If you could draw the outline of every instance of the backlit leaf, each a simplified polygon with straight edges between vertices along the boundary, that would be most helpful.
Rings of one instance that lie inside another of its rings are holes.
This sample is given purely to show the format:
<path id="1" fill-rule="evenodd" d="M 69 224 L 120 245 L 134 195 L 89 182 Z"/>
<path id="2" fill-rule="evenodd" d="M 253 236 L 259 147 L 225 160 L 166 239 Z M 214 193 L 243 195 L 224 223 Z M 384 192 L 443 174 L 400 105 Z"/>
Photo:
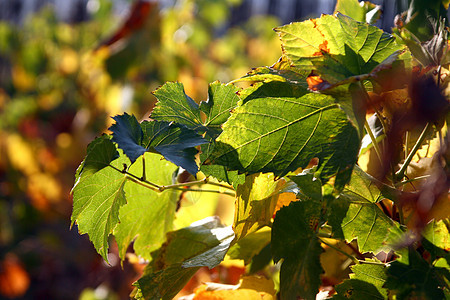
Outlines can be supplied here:
<path id="1" fill-rule="evenodd" d="M 184 286 L 195 273 L 200 266 L 207 266 L 213 268 L 222 261 L 234 236 L 233 230 L 229 227 L 221 225 L 218 217 L 210 217 L 196 222 L 187 227 L 167 234 L 167 240 L 161 248 L 152 254 L 153 258 L 151 262 L 146 268 L 143 275 L 136 283 L 144 299 L 172 299 Z"/>
<path id="2" fill-rule="evenodd" d="M 150 252 L 159 248 L 165 239 L 165 234 L 169 231 L 173 229 L 173 224 L 177 202 L 181 192 L 169 189 L 162 192 L 157 192 L 129 180 L 123 189 L 128 203 L 119 210 L 119 214 L 120 222 L 115 229 L 114 233 L 119 249 L 120 258 L 124 259 L 126 251 L 130 243 L 134 241 L 133 247 L 136 253 L 146 259 L 151 259 Z M 160 185 L 167 185 L 172 184 L 173 174 L 177 168 L 177 166 L 163 159 L 159 154 L 145 153 L 146 175 L 147 180 Z M 141 175 L 143 168 L 141 158 L 129 168 L 129 172 Z"/>
<path id="3" fill-rule="evenodd" d="M 108 135 L 102 135 L 101 137 L 97 138 L 88 145 L 86 157 L 79 167 L 77 171 L 75 181 L 75 186 L 83 177 L 91 175 L 107 166 L 114 160 L 120 156 L 115 146 Z"/>
<path id="4" fill-rule="evenodd" d="M 353 274 L 350 274 L 350 279 L 336 286 L 336 290 L 339 296 L 332 299 L 387 299 L 387 290 L 383 286 L 387 279 L 386 268 L 383 264 L 360 263 L 351 267 Z"/>
<path id="5" fill-rule="evenodd" d="M 319 179 L 315 178 L 313 173 L 315 169 L 307 169 L 298 175 L 294 176 L 289 176 L 290 179 L 298 185 L 299 191 L 297 197 L 303 200 L 322 201 L 322 184 Z"/>
<path id="6" fill-rule="evenodd" d="M 310 201 L 306 202 L 293 202 L 287 207 L 281 208 L 276 214 L 272 230 L 272 254 L 275 263 L 283 259 L 280 276 L 280 293 L 281 299 L 296 299 L 299 297 L 307 299 L 315 299 L 321 282 L 320 276 L 323 272 L 319 257 L 323 250 L 316 235 L 317 226 L 321 217 L 321 206 L 319 203 Z"/>
<path id="7" fill-rule="evenodd" d="M 374 23 L 378 20 L 381 15 L 382 11 L 381 10 L 381 6 L 373 4 L 368 1 L 363 1 L 359 2 L 358 0 L 338 0 L 336 4 L 335 10 L 334 14 L 339 13 L 338 12 L 350 17 L 356 21 L 361 22 L 366 22 L 370 24 Z"/>
<path id="8" fill-rule="evenodd" d="M 119 208 L 126 203 L 124 191 L 124 186 L 127 180 L 126 175 L 109 167 L 89 175 L 82 177 L 73 190 L 73 201 L 72 224 L 76 223 L 81 234 L 88 233 L 90 239 L 93 243 L 98 253 L 106 260 L 108 251 L 108 238 L 119 221 Z M 124 156 L 119 157 L 110 164 L 118 168 L 122 168 L 123 163 L 129 163 L 129 160 Z"/>
<path id="9" fill-rule="evenodd" d="M 232 85 L 225 85 L 218 82 L 214 82 L 209 85 L 208 92 L 208 98 L 206 102 L 205 101 L 201 102 L 200 109 L 206 116 L 204 124 L 208 129 L 208 135 L 215 139 L 222 131 L 221 126 L 229 117 L 233 108 L 237 105 L 239 98 L 236 93 L 237 93 L 239 89 Z"/>
<path id="10" fill-rule="evenodd" d="M 362 253 L 369 252 L 377 253 L 381 251 L 389 252 L 392 248 L 392 244 L 399 239 L 403 232 L 401 230 L 398 223 L 389 218 L 375 203 L 379 198 L 380 192 L 370 179 L 368 175 L 358 168 L 355 168 L 349 184 L 337 199 L 333 199 L 329 204 L 328 215 L 329 224 L 333 227 L 334 234 L 339 238 L 344 238 L 349 242 L 356 238 L 359 249 Z"/>
<path id="11" fill-rule="evenodd" d="M 254 256 L 260 253 L 264 247 L 265 247 L 270 243 L 271 239 L 271 230 L 267 227 L 262 228 L 262 229 L 247 235 L 238 241 L 232 246 L 230 248 L 227 254 L 231 259 L 240 259 L 244 260 L 245 264 L 248 264 Z"/>
<path id="12" fill-rule="evenodd" d="M 184 87 L 182 83 L 168 82 L 155 91 L 153 93 L 158 100 L 156 105 L 152 112 L 151 117 L 156 120 L 162 121 L 173 122 L 184 125 L 191 129 L 198 130 L 202 128 L 203 126 L 201 119 L 199 107 L 197 103 L 184 92 Z"/>
<path id="13" fill-rule="evenodd" d="M 274 176 L 271 172 L 267 174 L 255 174 L 245 177 L 245 183 L 239 186 L 236 191 L 237 198 L 235 202 L 235 214 L 233 227 L 236 234 L 236 240 L 238 240 L 250 233 L 254 232 L 262 227 L 271 223 L 271 219 L 274 212 L 280 192 L 277 188 L 281 182 L 276 182 Z"/>
<path id="14" fill-rule="evenodd" d="M 275 29 L 281 38 L 284 55 L 293 63 L 294 67 L 302 69 L 316 70 L 321 78 L 333 85 L 354 76 L 372 73 L 375 68 L 403 47 L 396 44 L 394 38 L 376 27 L 365 23 L 361 23 L 341 14 L 337 14 L 337 16 L 325 15 L 317 19 L 312 19 L 299 23 L 292 23 Z"/>
<path id="15" fill-rule="evenodd" d="M 251 92 L 244 100 L 244 104 L 235 109 L 231 117 L 223 126 L 223 132 L 218 138 L 211 159 L 212 163 L 224 165 L 229 169 L 252 173 L 261 172 L 273 172 L 278 178 L 300 167 L 305 167 L 314 156 L 319 158 L 318 170 L 321 179 L 325 181 L 331 176 L 337 174 L 336 184 L 341 187 L 349 177 L 359 148 L 359 138 L 356 130 L 347 119 L 346 115 L 334 102 L 332 97 L 320 94 L 308 93 L 305 89 L 282 82 L 272 82 L 250 88 Z"/>

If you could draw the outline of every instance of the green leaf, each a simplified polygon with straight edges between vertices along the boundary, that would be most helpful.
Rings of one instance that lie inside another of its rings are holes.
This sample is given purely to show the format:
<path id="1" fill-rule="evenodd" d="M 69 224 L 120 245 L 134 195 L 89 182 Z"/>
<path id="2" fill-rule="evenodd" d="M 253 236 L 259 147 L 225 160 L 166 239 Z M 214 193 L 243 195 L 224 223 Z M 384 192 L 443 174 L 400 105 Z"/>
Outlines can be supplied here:
<path id="1" fill-rule="evenodd" d="M 386 64 L 385 59 L 392 63 L 391 55 L 403 47 L 396 44 L 393 37 L 374 26 L 364 23 L 360 23 L 341 14 L 337 14 L 337 16 L 325 15 L 317 19 L 312 19 L 299 23 L 292 23 L 275 29 L 281 38 L 283 53 L 292 63 L 294 67 L 302 69 L 316 70 L 322 79 L 333 85 L 355 76 L 373 73 L 380 64 Z"/>
<path id="2" fill-rule="evenodd" d="M 281 299 L 296 299 L 299 297 L 307 299 L 315 299 L 321 282 L 320 276 L 323 272 L 320 262 L 320 255 L 323 251 L 316 235 L 316 230 L 321 218 L 321 205 L 316 202 L 293 202 L 287 207 L 283 207 L 277 212 L 272 229 L 272 254 L 275 263 L 284 258 L 281 268 L 280 279 L 280 293 Z"/>
<path id="3" fill-rule="evenodd" d="M 239 98 L 236 93 L 240 89 L 230 84 L 226 85 L 218 82 L 214 82 L 209 85 L 207 101 L 203 101 L 200 106 L 185 93 L 183 84 L 168 82 L 153 93 L 158 98 L 158 102 L 151 115 L 153 119 L 162 121 L 173 122 L 184 125 L 191 129 L 202 132 L 206 131 L 208 134 L 208 140 L 214 140 L 221 131 L 221 125 L 227 120 L 230 115 L 230 111 L 237 105 Z M 201 113 L 205 114 L 206 119 L 203 123 Z"/>
<path id="4" fill-rule="evenodd" d="M 367 1 L 363 1 L 359 2 L 358 0 L 338 0 L 336 4 L 335 10 L 334 14 L 339 13 L 338 12 L 349 17 L 350 17 L 356 21 L 361 22 L 366 22 L 370 24 L 374 24 L 378 20 L 382 13 L 380 5 L 376 5 Z"/>
<path id="5" fill-rule="evenodd" d="M 196 130 L 203 128 L 199 107 L 197 103 L 191 98 L 185 94 L 183 83 L 168 82 L 155 91 L 153 93 L 158 100 L 156 105 L 151 114 L 151 118 L 162 121 L 173 122 L 184 125 L 191 129 Z"/>
<path id="6" fill-rule="evenodd" d="M 143 133 L 140 125 L 136 118 L 132 115 L 128 115 L 126 112 L 122 115 L 118 115 L 112 118 L 117 122 L 108 129 L 112 132 L 112 140 L 117 143 L 118 147 L 124 151 L 125 155 L 134 163 L 138 157 L 145 153 L 146 149 L 142 145 Z"/>
<path id="7" fill-rule="evenodd" d="M 119 221 L 119 208 L 126 203 L 124 191 L 124 186 L 127 180 L 126 175 L 111 168 L 104 168 L 97 172 L 81 177 L 73 190 L 73 210 L 71 220 L 72 224 L 77 223 L 80 234 L 88 233 L 90 239 L 93 243 L 98 253 L 107 261 L 108 245 L 108 238 Z M 124 163 L 128 164 L 129 160 L 124 155 L 113 161 L 110 165 L 121 169 Z"/>
<path id="8" fill-rule="evenodd" d="M 270 243 L 271 239 L 271 231 L 269 227 L 265 227 L 260 230 L 249 234 L 244 237 L 231 246 L 227 254 L 231 259 L 240 259 L 244 260 L 245 264 L 249 264 L 254 256 L 258 254 Z"/>
<path id="9" fill-rule="evenodd" d="M 245 182 L 245 174 L 239 174 L 238 171 L 227 171 L 226 167 L 225 166 L 215 165 L 201 165 L 200 169 L 204 174 L 208 176 L 212 176 L 218 180 L 224 182 L 225 182 L 231 185 L 236 189 L 240 184 L 244 184 Z"/>
<path id="10" fill-rule="evenodd" d="M 360 167 L 356 165 L 353 170 L 353 172 L 349 183 L 344 189 L 342 193 L 349 198 L 355 200 L 359 200 L 368 201 L 372 203 L 375 203 L 381 200 L 381 192 L 377 185 L 377 180 L 370 175 L 363 171 Z"/>
<path id="11" fill-rule="evenodd" d="M 337 173 L 336 186 L 343 186 L 350 176 L 359 148 L 359 138 L 356 130 L 347 119 L 346 115 L 334 102 L 332 97 L 308 92 L 302 88 L 282 82 L 270 82 L 251 88 L 251 92 L 243 100 L 244 104 L 236 109 L 230 118 L 223 126 L 223 132 L 216 141 L 216 145 L 210 159 L 213 164 L 221 164 L 232 170 L 251 173 L 264 172 L 273 172 L 278 178 L 300 167 L 305 167 L 314 156 L 319 158 L 318 170 L 321 180 L 325 181 Z"/>
<path id="12" fill-rule="evenodd" d="M 232 85 L 225 85 L 218 82 L 214 82 L 209 85 L 208 92 L 208 98 L 206 102 L 205 101 L 201 102 L 200 109 L 206 116 L 204 124 L 208 129 L 207 134 L 214 139 L 222 132 L 221 126 L 228 119 L 231 114 L 231 110 L 236 107 L 239 100 L 237 93 L 240 89 Z"/>
<path id="13" fill-rule="evenodd" d="M 162 121 L 153 121 L 151 122 L 145 121 L 141 124 L 144 136 L 143 141 L 145 147 L 150 150 L 153 149 L 164 156 L 168 160 L 177 165 L 185 169 L 190 173 L 194 175 L 198 172 L 198 167 L 195 161 L 195 156 L 198 152 L 194 147 L 208 142 L 195 132 L 195 131 L 187 129 L 186 127 L 175 124 Z"/>
<path id="14" fill-rule="evenodd" d="M 424 229 L 421 235 L 425 238 L 435 246 L 442 249 L 446 251 L 450 251 L 450 246 L 449 219 L 445 219 L 447 220 L 442 220 L 438 221 L 432 220 Z"/>
<path id="15" fill-rule="evenodd" d="M 288 176 L 291 180 L 297 184 L 299 191 L 297 197 L 303 200 L 310 200 L 317 201 L 321 202 L 323 197 L 322 196 L 322 184 L 319 179 L 315 178 L 313 173 L 315 169 L 306 169 L 301 173 L 295 176 Z"/>
<path id="16" fill-rule="evenodd" d="M 409 259 L 408 263 L 403 263 L 396 261 L 392 262 L 387 271 L 388 276 L 385 287 L 393 291 L 396 295 L 396 299 L 410 299 L 413 297 L 417 299 L 444 299 L 443 285 L 444 283 L 443 279 L 440 274 L 440 271 L 445 271 L 446 269 L 435 267 L 431 265 L 421 257 L 419 253 L 413 249 L 409 249 Z M 446 273 L 448 274 L 448 269 Z"/>
<path id="17" fill-rule="evenodd" d="M 214 267 L 222 261 L 234 237 L 232 228 L 221 225 L 218 217 L 210 217 L 196 222 L 187 227 L 167 234 L 167 240 L 161 248 L 152 254 L 153 258 L 151 262 L 146 268 L 142 277 L 137 281 L 137 285 L 144 299 L 172 299 L 184 286 L 195 273 L 200 266 Z"/>
<path id="18" fill-rule="evenodd" d="M 114 117 L 115 123 L 109 128 L 113 133 L 113 139 L 130 159 L 134 163 L 138 157 L 147 151 L 155 151 L 161 154 L 168 160 L 185 169 L 190 173 L 195 175 L 198 171 L 198 167 L 195 161 L 195 156 L 198 152 L 194 147 L 208 142 L 194 131 L 188 129 L 184 126 L 162 121 L 156 121 L 139 123 L 136 118 L 125 113 L 125 114 Z"/>
<path id="19" fill-rule="evenodd" d="M 281 191 L 278 187 L 280 182 L 276 181 L 274 176 L 271 172 L 264 174 L 255 174 L 245 177 L 245 183 L 239 186 L 236 191 L 235 214 L 233 226 L 237 241 L 248 234 L 252 233 L 266 225 L 269 225 L 274 212 L 279 195 Z"/>
<path id="20" fill-rule="evenodd" d="M 336 299 L 387 299 L 388 294 L 386 289 L 383 286 L 387 278 L 386 272 L 386 267 L 382 264 L 368 264 L 362 263 L 351 267 L 353 274 L 350 274 L 350 279 L 336 286 L 336 291 L 340 297 L 333 297 Z"/>
<path id="21" fill-rule="evenodd" d="M 87 152 L 86 156 L 84 160 L 80 165 L 76 173 L 75 182 L 74 187 L 83 178 L 91 175 L 97 172 L 110 164 L 111 162 L 119 157 L 119 154 L 109 135 L 102 135 L 101 137 L 97 138 L 89 144 L 87 148 Z"/>
<path id="22" fill-rule="evenodd" d="M 349 242 L 356 238 L 359 249 L 362 253 L 368 252 L 379 253 L 381 250 L 387 253 L 392 250 L 392 244 L 399 240 L 402 233 L 398 224 L 394 221 L 385 215 L 383 211 L 374 203 L 363 199 L 354 199 L 346 195 L 342 195 L 331 202 L 328 206 L 329 215 L 328 219 L 336 238 L 344 238 Z"/>
<path id="23" fill-rule="evenodd" d="M 134 241 L 133 247 L 136 253 L 146 259 L 151 259 L 150 252 L 159 248 L 164 241 L 166 233 L 173 229 L 173 224 L 178 199 L 181 192 L 169 189 L 160 193 L 131 181 L 125 185 L 124 190 L 128 203 L 120 209 L 119 214 L 120 222 L 115 229 L 114 232 L 119 249 L 120 258 L 124 259 L 126 251 L 130 243 Z M 177 166 L 165 160 L 161 160 L 160 154 L 145 153 L 146 175 L 147 180 L 160 185 L 167 185 L 172 184 L 173 173 L 177 170 Z M 133 174 L 141 174 L 143 168 L 141 159 L 130 167 L 129 172 Z"/>
<path id="24" fill-rule="evenodd" d="M 303 70 L 296 70 L 289 66 L 274 66 L 270 67 L 260 67 L 254 69 L 246 75 L 234 81 L 237 82 L 243 81 L 262 82 L 267 82 L 274 81 L 287 82 L 293 84 L 299 85 L 305 88 L 309 88 L 306 79 L 310 72 Z"/>

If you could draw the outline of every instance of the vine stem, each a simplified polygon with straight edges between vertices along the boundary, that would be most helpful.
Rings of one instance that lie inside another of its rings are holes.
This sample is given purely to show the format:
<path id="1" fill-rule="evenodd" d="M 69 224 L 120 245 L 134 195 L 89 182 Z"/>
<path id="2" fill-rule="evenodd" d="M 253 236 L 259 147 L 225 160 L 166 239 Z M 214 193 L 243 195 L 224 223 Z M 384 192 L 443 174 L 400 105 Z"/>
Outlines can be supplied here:
<path id="1" fill-rule="evenodd" d="M 364 127 L 367 132 L 368 133 L 371 140 L 377 156 L 380 162 L 381 165 L 383 162 L 380 149 L 379 150 L 378 144 L 374 135 L 373 134 L 372 130 L 371 130 L 366 118 L 364 116 Z M 369 102 L 370 98 L 362 82 L 360 80 L 358 83 L 361 90 L 365 98 L 367 104 Z M 379 114 L 378 117 L 381 123 L 381 117 Z M 382 124 L 384 130 L 385 128 L 385 127 L 383 123 Z"/>
<path id="2" fill-rule="evenodd" d="M 134 182 L 152 190 L 158 192 L 162 192 L 168 189 L 178 190 L 188 192 L 188 191 L 197 192 L 204 192 L 224 194 L 232 196 L 236 195 L 234 192 L 224 191 L 205 189 L 201 189 L 185 188 L 192 186 L 202 184 L 208 184 L 228 189 L 234 191 L 232 187 L 222 184 L 213 182 L 209 182 L 208 178 L 203 179 L 201 180 L 183 183 L 179 183 L 170 185 L 158 185 L 145 179 L 144 176 L 140 178 L 137 176 L 125 170 L 121 170 L 112 165 L 108 165 L 113 169 L 124 174 Z"/>
<path id="3" fill-rule="evenodd" d="M 406 158 L 400 169 L 395 173 L 395 178 L 396 180 L 400 180 L 404 177 L 406 170 L 410 163 L 412 159 L 421 146 L 426 137 L 428 130 L 431 126 L 431 123 L 427 123 L 417 141 Z"/>
<path id="4" fill-rule="evenodd" d="M 324 241 L 322 238 L 319 238 L 322 243 L 344 255 L 351 259 L 355 264 L 359 264 L 360 262 L 357 258 L 336 247 L 329 243 Z"/>
<path id="5" fill-rule="evenodd" d="M 376 141 L 376 139 L 372 132 L 368 123 L 367 120 L 365 120 L 364 125 L 365 128 L 370 137 L 371 140 L 377 156 L 381 164 L 383 163 L 383 162 L 380 149 L 379 150 L 378 144 Z"/>

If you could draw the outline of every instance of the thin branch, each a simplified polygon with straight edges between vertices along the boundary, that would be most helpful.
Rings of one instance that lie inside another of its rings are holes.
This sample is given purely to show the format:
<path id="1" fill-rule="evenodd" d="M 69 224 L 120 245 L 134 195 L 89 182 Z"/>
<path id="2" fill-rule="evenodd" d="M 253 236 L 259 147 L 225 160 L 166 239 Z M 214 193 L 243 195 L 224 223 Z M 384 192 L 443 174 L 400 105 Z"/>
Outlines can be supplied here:
<path id="1" fill-rule="evenodd" d="M 369 135 L 371 140 L 377 156 L 380 162 L 381 165 L 383 162 L 380 149 L 379 150 L 378 144 L 376 141 L 376 139 L 367 121 L 368 120 L 365 120 L 364 125 L 364 127 Z"/>
<path id="2" fill-rule="evenodd" d="M 431 126 L 431 123 L 427 123 L 427 124 L 423 130 L 417 141 L 411 150 L 400 169 L 400 170 L 395 173 L 395 178 L 399 180 L 403 178 L 407 168 L 409 165 L 412 159 L 421 146 L 426 137 L 428 130 Z"/>
<path id="3" fill-rule="evenodd" d="M 358 259 L 355 257 L 336 247 L 329 243 L 324 241 L 323 239 L 319 237 L 319 238 L 322 243 L 344 255 L 351 259 L 355 264 L 359 264 L 360 263 Z"/>
<path id="4" fill-rule="evenodd" d="M 202 180 L 183 183 L 174 184 L 165 186 L 161 186 L 139 177 L 125 170 L 121 170 L 112 165 L 108 165 L 117 171 L 122 173 L 126 175 L 129 179 L 138 184 L 145 187 L 157 192 L 162 192 L 168 189 L 178 190 L 186 192 L 190 191 L 195 192 L 201 192 L 216 193 L 228 195 L 235 197 L 237 195 L 233 192 L 216 190 L 205 189 L 201 189 L 183 188 L 200 184 L 211 184 L 206 177 Z M 222 187 L 230 189 L 230 187 L 218 183 L 214 183 L 213 185 Z"/>

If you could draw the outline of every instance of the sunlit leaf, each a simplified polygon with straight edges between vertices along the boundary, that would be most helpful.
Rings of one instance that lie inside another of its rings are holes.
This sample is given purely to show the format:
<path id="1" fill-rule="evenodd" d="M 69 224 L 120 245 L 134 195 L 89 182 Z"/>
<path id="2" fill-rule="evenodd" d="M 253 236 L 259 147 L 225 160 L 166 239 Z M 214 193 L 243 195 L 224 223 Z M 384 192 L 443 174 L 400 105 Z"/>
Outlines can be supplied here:
<path id="1" fill-rule="evenodd" d="M 151 259 L 150 252 L 160 247 L 164 241 L 166 232 L 172 230 L 176 207 L 180 192 L 175 190 L 166 190 L 162 192 L 157 192 L 129 180 L 123 189 L 128 203 L 119 210 L 119 214 L 120 222 L 115 229 L 114 232 L 119 249 L 119 253 L 122 259 L 124 259 L 126 251 L 130 243 L 134 241 L 133 247 L 136 253 L 146 259 Z M 146 175 L 146 179 L 154 183 L 162 185 L 167 185 L 172 184 L 173 174 L 177 168 L 177 166 L 165 160 L 162 160 L 160 155 L 151 153 L 145 153 Z M 129 172 L 141 176 L 143 171 L 142 160 L 140 159 L 130 167 Z"/>
<path id="2" fill-rule="evenodd" d="M 343 111 L 334 103 L 333 98 L 325 95 L 309 93 L 305 90 L 296 86 L 281 82 L 272 82 L 252 88 L 251 93 L 243 100 L 244 104 L 236 109 L 230 118 L 223 126 L 223 132 L 217 140 L 216 145 L 210 159 L 213 163 L 224 165 L 229 169 L 252 173 L 261 172 L 274 172 L 276 176 L 280 177 L 300 167 L 305 167 L 314 156 L 319 158 L 318 171 L 321 179 L 325 181 L 331 176 L 337 174 L 336 184 L 341 187 L 349 177 L 359 148 L 359 139 L 355 128 L 351 125 Z"/>
<path id="3" fill-rule="evenodd" d="M 245 174 L 241 174 L 240 175 L 238 171 L 228 171 L 226 167 L 225 166 L 217 165 L 202 165 L 200 168 L 201 171 L 205 173 L 205 175 L 212 176 L 218 180 L 224 182 L 225 182 L 231 185 L 236 189 L 239 185 L 244 183 L 245 181 Z"/>
<path id="4" fill-rule="evenodd" d="M 201 102 L 200 109 L 206 116 L 204 124 L 208 129 L 208 135 L 215 139 L 222 131 L 221 126 L 229 117 L 233 108 L 237 105 L 239 98 L 236 93 L 237 93 L 239 89 L 232 85 L 225 85 L 218 82 L 214 82 L 209 85 L 208 92 L 208 98 L 206 102 L 205 101 Z"/>
<path id="5" fill-rule="evenodd" d="M 204 127 L 203 125 L 198 104 L 184 92 L 184 87 L 182 83 L 168 82 L 155 91 L 153 93 L 158 100 L 158 102 L 152 112 L 151 117 L 156 120 L 171 122 L 175 122 L 186 126 L 191 129 L 198 130 Z"/>
<path id="6" fill-rule="evenodd" d="M 108 238 L 119 221 L 119 208 L 126 203 L 124 190 L 124 186 L 127 180 L 126 175 L 109 167 L 89 175 L 82 177 L 73 190 L 73 200 L 72 225 L 76 223 L 81 234 L 88 233 L 90 239 L 93 243 L 98 253 L 106 260 L 108 251 Z M 121 169 L 124 163 L 130 163 L 126 157 L 122 156 L 114 161 L 110 165 Z"/>
<path id="7" fill-rule="evenodd" d="M 386 268 L 383 264 L 375 262 L 371 265 L 369 260 L 369 263 L 358 264 L 351 267 L 353 274 L 350 274 L 350 279 L 336 286 L 336 291 L 339 294 L 332 299 L 387 299 L 388 294 L 386 289 L 383 286 L 387 279 Z"/>
<path id="8" fill-rule="evenodd" d="M 321 204 L 312 201 L 304 202 L 292 202 L 288 207 L 284 207 L 279 210 L 276 215 L 272 230 L 272 254 L 275 263 L 283 259 L 280 276 L 280 295 L 282 299 L 295 299 L 299 297 L 309 299 L 315 299 L 316 295 L 321 284 L 320 276 L 323 272 L 319 256 L 323 252 L 315 232 L 321 217 Z"/>
<path id="9" fill-rule="evenodd" d="M 206 266 L 213 268 L 222 261 L 234 236 L 233 230 L 229 227 L 221 225 L 218 217 L 210 217 L 194 223 L 190 226 L 167 234 L 167 240 L 161 248 L 152 254 L 152 261 L 146 268 L 143 275 L 136 283 L 144 299 L 172 299 L 183 287 L 194 274 L 200 266 Z"/>
<path id="10" fill-rule="evenodd" d="M 277 188 L 281 182 L 276 182 L 273 174 L 269 173 L 267 174 L 254 174 L 246 177 L 245 183 L 239 186 L 236 191 L 237 198 L 235 204 L 235 216 L 233 225 L 237 240 L 271 223 L 271 219 L 275 209 L 279 194 L 282 192 Z"/>
<path id="11" fill-rule="evenodd" d="M 266 227 L 262 228 L 262 229 L 247 235 L 238 241 L 232 246 L 230 248 L 227 254 L 231 259 L 240 259 L 244 260 L 245 264 L 248 264 L 254 256 L 260 253 L 264 247 L 265 247 L 270 243 L 271 237 L 271 230 Z"/>
<path id="12" fill-rule="evenodd" d="M 358 0 L 338 0 L 336 4 L 335 10 L 334 14 L 339 13 L 338 12 L 350 17 L 356 21 L 361 22 L 366 22 L 370 24 L 374 24 L 378 20 L 382 13 L 380 5 L 376 5 L 368 1 L 363 1 L 359 2 Z"/>
<path id="13" fill-rule="evenodd" d="M 391 250 L 394 243 L 399 239 L 403 232 L 400 228 L 399 224 L 387 216 L 375 203 L 378 199 L 380 194 L 379 190 L 362 170 L 355 168 L 349 184 L 337 199 L 333 199 L 329 205 L 329 214 L 328 218 L 329 224 L 333 227 L 333 231 L 336 237 L 343 238 L 349 242 L 356 238 L 359 249 L 362 253 L 369 252 L 377 253 L 384 250 L 387 253 Z"/>
<path id="14" fill-rule="evenodd" d="M 361 23 L 341 14 L 337 14 L 337 16 L 325 15 L 317 19 L 312 19 L 299 23 L 292 23 L 275 29 L 282 40 L 283 54 L 291 61 L 295 67 L 302 69 L 316 70 L 321 77 L 332 85 L 355 76 L 372 73 L 377 66 L 381 64 L 402 47 L 396 44 L 394 38 L 380 29 L 365 23 Z"/>
<path id="15" fill-rule="evenodd" d="M 115 146 L 111 140 L 110 136 L 106 135 L 102 135 L 101 137 L 97 138 L 88 145 L 86 157 L 79 167 L 77 171 L 75 181 L 75 186 L 83 177 L 91 175 L 107 166 L 114 160 L 120 156 Z"/>
<path id="16" fill-rule="evenodd" d="M 315 169 L 307 169 L 298 175 L 294 176 L 289 176 L 290 179 L 298 185 L 299 191 L 297 197 L 303 200 L 322 201 L 322 184 L 319 179 L 315 178 L 313 173 Z"/>

